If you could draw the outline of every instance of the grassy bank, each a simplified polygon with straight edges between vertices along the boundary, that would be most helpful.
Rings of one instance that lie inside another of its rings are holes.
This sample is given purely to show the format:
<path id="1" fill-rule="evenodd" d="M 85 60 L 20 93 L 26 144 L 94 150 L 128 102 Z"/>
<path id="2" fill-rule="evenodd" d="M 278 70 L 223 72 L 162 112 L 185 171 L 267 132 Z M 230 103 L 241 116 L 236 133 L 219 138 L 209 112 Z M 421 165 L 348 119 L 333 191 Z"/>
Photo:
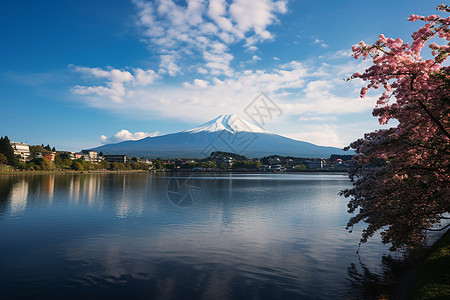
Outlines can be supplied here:
<path id="1" fill-rule="evenodd" d="M 421 265 L 414 279 L 413 299 L 450 299 L 450 230 L 448 230 L 432 248 L 430 253 L 423 263 Z"/>

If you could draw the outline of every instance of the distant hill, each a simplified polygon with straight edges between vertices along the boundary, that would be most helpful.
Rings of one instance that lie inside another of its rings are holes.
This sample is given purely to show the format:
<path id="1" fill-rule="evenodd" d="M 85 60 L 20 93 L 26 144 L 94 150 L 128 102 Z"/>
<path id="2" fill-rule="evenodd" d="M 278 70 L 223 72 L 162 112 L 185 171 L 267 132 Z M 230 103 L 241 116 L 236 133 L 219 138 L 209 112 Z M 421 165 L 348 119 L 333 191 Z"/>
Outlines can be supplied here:
<path id="1" fill-rule="evenodd" d="M 135 141 L 126 141 L 114 144 L 109 144 L 92 149 L 107 154 L 124 154 L 130 156 L 167 159 L 172 158 L 204 158 L 209 156 L 212 152 L 219 151 L 234 153 L 252 158 L 274 155 L 316 158 L 329 158 L 332 154 L 343 155 L 354 154 L 335 147 L 327 147 L 315 145 L 311 143 L 296 140 L 281 136 L 267 131 L 234 115 L 222 115 L 198 127 L 186 131 L 154 137 L 149 137 Z"/>
<path id="2" fill-rule="evenodd" d="M 217 151 L 214 152 L 213 151 L 207 159 L 212 159 L 224 157 L 230 157 L 236 160 L 247 160 L 247 158 L 245 156 L 229 152 Z"/>

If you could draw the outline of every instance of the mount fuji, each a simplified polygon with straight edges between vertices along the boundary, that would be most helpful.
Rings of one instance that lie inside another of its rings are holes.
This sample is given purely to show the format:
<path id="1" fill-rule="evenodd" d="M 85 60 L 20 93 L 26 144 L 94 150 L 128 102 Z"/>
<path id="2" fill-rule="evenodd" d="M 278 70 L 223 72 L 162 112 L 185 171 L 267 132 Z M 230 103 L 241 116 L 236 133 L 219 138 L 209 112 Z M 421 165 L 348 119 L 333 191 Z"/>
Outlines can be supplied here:
<path id="1" fill-rule="evenodd" d="M 269 132 L 258 126 L 244 120 L 236 115 L 222 115 L 195 128 L 181 132 L 146 138 L 134 141 L 126 141 L 114 144 L 109 144 L 91 149 L 106 154 L 124 154 L 130 156 L 167 159 L 172 158 L 205 158 L 215 151 L 231 152 L 253 158 L 258 158 L 266 156 L 277 155 L 312 158 L 326 158 L 333 154 L 344 155 L 353 153 L 345 152 L 340 148 L 319 146 L 311 143 L 295 140 Z"/>

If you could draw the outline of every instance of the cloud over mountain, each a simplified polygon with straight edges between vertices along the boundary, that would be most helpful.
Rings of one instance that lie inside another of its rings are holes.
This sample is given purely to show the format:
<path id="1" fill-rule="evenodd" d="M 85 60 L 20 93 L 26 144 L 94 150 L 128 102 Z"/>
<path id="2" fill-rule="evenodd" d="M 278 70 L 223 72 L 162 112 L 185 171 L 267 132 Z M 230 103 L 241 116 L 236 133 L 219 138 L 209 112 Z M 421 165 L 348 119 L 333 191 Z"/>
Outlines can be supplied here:
<path id="1" fill-rule="evenodd" d="M 127 130 L 123 129 L 119 131 L 114 135 L 110 137 L 104 136 L 106 135 L 101 135 L 99 139 L 102 144 L 105 144 L 116 143 L 129 140 L 139 140 L 148 137 L 154 137 L 160 134 L 159 133 L 158 131 L 150 133 L 142 132 L 138 132 L 132 133 Z"/>

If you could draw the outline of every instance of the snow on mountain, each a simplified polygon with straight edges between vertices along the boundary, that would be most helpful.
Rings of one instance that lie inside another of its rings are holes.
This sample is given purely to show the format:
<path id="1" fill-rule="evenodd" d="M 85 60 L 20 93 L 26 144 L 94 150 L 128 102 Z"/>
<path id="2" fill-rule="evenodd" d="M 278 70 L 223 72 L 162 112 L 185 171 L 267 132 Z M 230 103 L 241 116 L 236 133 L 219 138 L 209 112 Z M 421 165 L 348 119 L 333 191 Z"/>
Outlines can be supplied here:
<path id="1" fill-rule="evenodd" d="M 130 156 L 167 159 L 174 158 L 204 158 L 214 151 L 221 151 L 230 152 L 251 157 L 262 157 L 276 154 L 280 155 L 313 158 L 328 157 L 332 154 L 353 154 L 353 151 L 345 152 L 340 148 L 319 146 L 307 142 L 295 140 L 269 132 L 234 115 L 223 115 L 190 130 L 132 141 L 126 141 L 114 144 L 108 144 L 92 149 L 105 154 L 124 154 Z"/>
<path id="2" fill-rule="evenodd" d="M 234 133 L 241 132 L 266 133 L 271 133 L 258 126 L 246 121 L 234 114 L 227 115 L 221 115 L 216 118 L 201 125 L 195 128 L 183 132 L 191 133 L 208 132 L 216 132 L 224 130 L 234 134 Z"/>

